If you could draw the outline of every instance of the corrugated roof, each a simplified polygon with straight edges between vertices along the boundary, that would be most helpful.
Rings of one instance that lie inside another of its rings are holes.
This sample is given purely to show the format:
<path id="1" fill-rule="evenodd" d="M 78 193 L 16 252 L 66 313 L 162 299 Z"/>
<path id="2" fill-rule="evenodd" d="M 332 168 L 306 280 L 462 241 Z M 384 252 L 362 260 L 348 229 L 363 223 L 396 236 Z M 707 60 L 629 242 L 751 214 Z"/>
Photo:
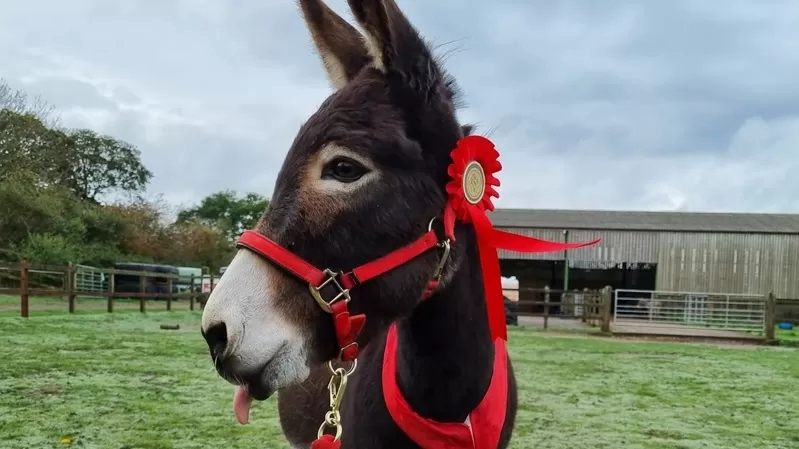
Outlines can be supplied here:
<path id="1" fill-rule="evenodd" d="M 612 211 L 598 210 L 502 209 L 498 209 L 490 214 L 491 221 L 498 227 L 613 230 L 664 231 L 704 232 L 725 232 L 799 234 L 799 214 L 763 214 L 741 213 L 685 212 Z"/>

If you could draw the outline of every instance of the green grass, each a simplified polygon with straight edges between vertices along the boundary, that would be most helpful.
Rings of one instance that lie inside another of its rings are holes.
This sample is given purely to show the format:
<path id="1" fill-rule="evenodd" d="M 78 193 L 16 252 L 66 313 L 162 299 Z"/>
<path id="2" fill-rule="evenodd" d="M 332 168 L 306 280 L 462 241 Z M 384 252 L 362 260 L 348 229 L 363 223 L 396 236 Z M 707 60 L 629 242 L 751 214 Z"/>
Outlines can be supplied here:
<path id="1" fill-rule="evenodd" d="M 215 375 L 199 332 L 199 312 L 164 312 L 35 316 L 28 320 L 0 316 L 0 412 L 0 448 L 39 449 L 62 447 L 61 440 L 70 437 L 72 447 L 106 449 L 223 448 L 286 448 L 277 420 L 275 399 L 254 405 L 251 426 L 236 425 L 231 412 L 232 387 Z M 799 351 L 793 348 L 746 348 L 659 342 L 630 342 L 576 335 L 560 336 L 532 330 L 512 330 L 510 344 L 519 383 L 520 407 L 513 449 L 647 448 L 774 449 L 799 447 Z M 180 323 L 180 331 L 159 331 L 160 323 Z"/>
<path id="2" fill-rule="evenodd" d="M 66 296 L 62 298 L 55 297 L 29 296 L 29 313 L 31 317 L 51 316 L 68 314 L 68 302 Z M 107 298 L 97 297 L 76 297 L 75 314 L 88 314 L 107 313 Z M 0 317 L 20 317 L 20 297 L 16 295 L 6 295 L 0 294 Z M 140 304 L 139 299 L 115 298 L 113 306 L 115 313 L 138 312 Z M 146 299 L 145 304 L 145 311 L 166 311 L 166 301 L 162 299 Z M 189 299 L 181 299 L 172 301 L 172 310 L 189 310 Z M 195 307 L 199 309 L 196 303 Z"/>
<path id="3" fill-rule="evenodd" d="M 781 342 L 786 342 L 795 344 L 799 344 L 799 327 L 795 327 L 791 330 L 786 330 L 776 329 L 776 338 Z"/>

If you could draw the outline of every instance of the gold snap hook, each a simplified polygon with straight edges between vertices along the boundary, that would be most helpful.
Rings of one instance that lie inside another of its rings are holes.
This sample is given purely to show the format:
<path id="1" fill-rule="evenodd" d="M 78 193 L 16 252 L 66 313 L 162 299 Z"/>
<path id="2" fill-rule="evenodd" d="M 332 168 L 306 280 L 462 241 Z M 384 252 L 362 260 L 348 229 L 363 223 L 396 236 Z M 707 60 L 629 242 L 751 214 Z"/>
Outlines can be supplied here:
<path id="1" fill-rule="evenodd" d="M 343 432 L 341 422 L 340 409 L 342 404 L 348 381 L 348 377 L 354 372 L 357 367 L 357 358 L 349 368 L 342 367 L 334 368 L 332 361 L 328 361 L 328 367 L 331 372 L 331 377 L 327 387 L 329 394 L 329 401 L 330 409 L 326 414 L 323 422 L 320 426 L 317 433 L 317 438 L 321 438 L 327 429 L 334 429 L 335 433 L 334 437 L 334 441 L 339 441 Z"/>

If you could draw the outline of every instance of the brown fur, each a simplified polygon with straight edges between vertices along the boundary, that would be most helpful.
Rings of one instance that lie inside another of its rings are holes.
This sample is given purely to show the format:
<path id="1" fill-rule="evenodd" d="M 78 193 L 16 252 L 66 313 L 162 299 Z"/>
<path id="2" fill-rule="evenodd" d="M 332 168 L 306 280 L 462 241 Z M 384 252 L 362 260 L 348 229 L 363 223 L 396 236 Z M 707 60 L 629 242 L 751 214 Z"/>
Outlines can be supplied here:
<path id="1" fill-rule="evenodd" d="M 450 151 L 470 128 L 459 124 L 455 114 L 456 87 L 393 0 L 349 0 L 350 7 L 366 35 L 362 36 L 319 0 L 299 0 L 300 5 L 314 41 L 336 90 L 301 127 L 278 175 L 272 203 L 256 229 L 319 268 L 350 269 L 384 255 L 418 238 L 426 231 L 429 220 L 441 214 L 445 201 L 444 187 Z M 410 405 L 423 416 L 444 422 L 463 422 L 483 396 L 492 375 L 493 345 L 490 339 L 475 239 L 471 226 L 458 225 L 446 283 L 430 298 L 420 305 L 420 297 L 439 260 L 435 250 L 352 290 L 352 313 L 367 313 L 367 325 L 358 339 L 363 348 L 342 409 L 343 449 L 399 449 L 418 447 L 391 421 L 382 398 L 381 370 L 386 328 L 392 322 L 399 323 L 398 382 Z M 307 351 L 312 373 L 304 383 L 279 391 L 279 410 L 283 429 L 292 446 L 309 447 L 329 405 L 326 387 L 329 375 L 323 363 L 337 355 L 331 316 L 321 310 L 309 295 L 306 285 L 280 270 L 275 290 L 283 293 L 280 305 L 293 322 L 311 335 Z M 317 198 L 307 173 L 319 150 L 329 143 L 341 145 L 369 160 L 381 172 L 377 181 L 331 205 L 323 198 Z M 507 448 L 515 420 L 517 404 L 516 383 L 510 367 L 507 417 L 499 448 Z"/>
<path id="2" fill-rule="evenodd" d="M 349 199 L 346 191 L 338 192 L 320 192 L 316 185 L 320 176 L 323 162 L 320 153 L 315 153 L 304 167 L 298 190 L 298 198 L 299 206 L 305 213 L 306 219 L 317 225 L 308 231 L 326 232 L 335 217 L 347 209 Z M 324 147 L 332 149 L 341 146 L 330 144 Z"/>

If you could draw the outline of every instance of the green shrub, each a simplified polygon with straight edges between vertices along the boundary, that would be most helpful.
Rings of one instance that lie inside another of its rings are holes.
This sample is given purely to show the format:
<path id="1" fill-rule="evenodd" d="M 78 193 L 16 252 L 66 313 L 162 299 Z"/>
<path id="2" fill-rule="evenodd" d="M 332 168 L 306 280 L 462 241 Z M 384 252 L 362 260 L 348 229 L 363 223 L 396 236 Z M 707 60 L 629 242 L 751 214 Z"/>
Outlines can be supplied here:
<path id="1" fill-rule="evenodd" d="M 22 258 L 26 259 L 31 263 L 38 264 L 65 265 L 80 259 L 80 250 L 78 245 L 65 236 L 56 234 L 32 234 L 20 245 L 14 248 L 15 252 Z"/>

